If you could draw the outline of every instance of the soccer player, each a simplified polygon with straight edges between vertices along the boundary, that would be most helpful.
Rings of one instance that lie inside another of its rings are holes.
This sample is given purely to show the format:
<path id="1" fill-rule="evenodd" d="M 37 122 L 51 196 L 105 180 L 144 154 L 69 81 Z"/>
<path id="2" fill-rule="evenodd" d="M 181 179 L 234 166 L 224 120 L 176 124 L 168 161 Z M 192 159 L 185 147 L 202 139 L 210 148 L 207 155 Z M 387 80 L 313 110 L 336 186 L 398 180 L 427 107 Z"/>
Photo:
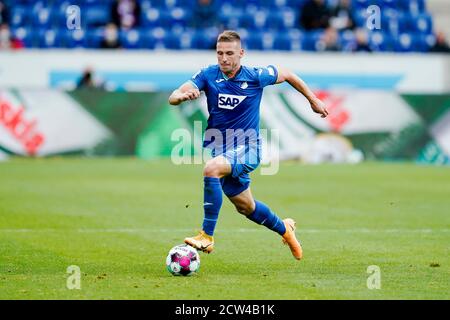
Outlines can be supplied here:
<path id="1" fill-rule="evenodd" d="M 194 100 L 200 97 L 200 90 L 206 93 L 209 116 L 203 146 L 211 150 L 212 158 L 206 162 L 203 172 L 204 178 L 204 216 L 202 230 L 197 236 L 185 238 L 184 242 L 199 250 L 209 253 L 214 249 L 214 232 L 222 202 L 222 192 L 226 195 L 240 213 L 256 223 L 266 227 L 282 236 L 282 242 L 288 245 L 293 256 L 300 261 L 303 255 L 302 248 L 295 234 L 296 222 L 290 218 L 282 220 L 264 203 L 254 199 L 249 187 L 250 183 L 249 173 L 256 169 L 260 162 L 261 153 L 259 132 L 260 103 L 264 86 L 287 82 L 308 99 L 314 112 L 326 117 L 328 112 L 323 102 L 319 100 L 303 81 L 289 70 L 271 65 L 261 68 L 242 66 L 241 61 L 244 55 L 239 34 L 228 29 L 218 36 L 216 47 L 218 64 L 210 66 L 199 71 L 188 81 L 172 92 L 169 98 L 170 105 L 177 105 L 188 100 Z"/>

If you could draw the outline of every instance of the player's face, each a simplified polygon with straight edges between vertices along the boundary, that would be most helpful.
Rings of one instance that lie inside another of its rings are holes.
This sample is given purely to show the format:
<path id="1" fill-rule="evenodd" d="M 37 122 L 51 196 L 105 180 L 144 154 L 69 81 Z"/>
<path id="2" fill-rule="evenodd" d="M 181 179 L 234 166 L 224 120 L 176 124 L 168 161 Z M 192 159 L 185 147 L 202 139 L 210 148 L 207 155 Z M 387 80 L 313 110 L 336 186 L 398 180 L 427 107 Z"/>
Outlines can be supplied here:
<path id="1" fill-rule="evenodd" d="M 245 51 L 241 47 L 240 42 L 236 41 L 231 42 L 218 42 L 216 50 L 217 52 L 218 63 L 222 72 L 227 75 L 231 74 L 232 76 L 240 67 L 240 61 Z"/>

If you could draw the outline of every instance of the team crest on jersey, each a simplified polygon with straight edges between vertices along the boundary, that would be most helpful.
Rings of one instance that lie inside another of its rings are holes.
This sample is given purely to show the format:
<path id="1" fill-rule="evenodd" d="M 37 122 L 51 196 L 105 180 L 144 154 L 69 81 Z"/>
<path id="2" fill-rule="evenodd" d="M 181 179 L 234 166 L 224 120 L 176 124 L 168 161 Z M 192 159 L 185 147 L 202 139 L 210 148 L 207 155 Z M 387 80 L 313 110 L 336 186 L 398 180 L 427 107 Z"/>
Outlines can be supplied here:
<path id="1" fill-rule="evenodd" d="M 218 107 L 220 108 L 232 110 L 236 108 L 242 101 L 244 101 L 247 96 L 240 96 L 236 95 L 222 94 L 220 92 L 218 99 Z"/>
<path id="2" fill-rule="evenodd" d="M 248 83 L 247 82 L 243 82 L 240 87 L 243 89 L 249 88 L 248 87 Z"/>

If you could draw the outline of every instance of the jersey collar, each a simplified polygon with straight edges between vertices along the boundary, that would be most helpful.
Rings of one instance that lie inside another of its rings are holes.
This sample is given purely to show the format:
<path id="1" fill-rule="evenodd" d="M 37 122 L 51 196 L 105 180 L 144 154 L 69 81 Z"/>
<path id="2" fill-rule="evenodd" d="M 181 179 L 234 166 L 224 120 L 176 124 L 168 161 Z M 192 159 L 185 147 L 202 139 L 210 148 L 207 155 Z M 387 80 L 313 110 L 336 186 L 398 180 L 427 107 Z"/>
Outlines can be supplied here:
<path id="1" fill-rule="evenodd" d="M 230 78 L 228 77 L 219 69 L 220 78 L 224 79 L 226 81 L 251 81 L 251 79 L 250 78 L 246 76 L 246 72 L 244 72 L 244 66 L 241 65 L 239 70 L 233 78 Z"/>

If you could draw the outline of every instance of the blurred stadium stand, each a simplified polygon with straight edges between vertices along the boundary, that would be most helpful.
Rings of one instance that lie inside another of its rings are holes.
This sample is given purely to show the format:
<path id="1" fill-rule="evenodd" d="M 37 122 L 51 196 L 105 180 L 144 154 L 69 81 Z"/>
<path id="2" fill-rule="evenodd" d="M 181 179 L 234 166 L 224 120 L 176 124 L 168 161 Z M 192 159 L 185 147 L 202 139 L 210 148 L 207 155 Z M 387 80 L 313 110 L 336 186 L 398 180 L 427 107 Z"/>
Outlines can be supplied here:
<path id="1" fill-rule="evenodd" d="M 215 2 L 216 23 L 208 27 L 199 27 L 193 9 L 198 5 L 196 0 L 137 0 L 140 8 L 139 24 L 130 29 L 118 28 L 118 36 L 121 47 L 127 49 L 155 49 L 162 48 L 179 50 L 188 49 L 214 49 L 216 35 L 224 29 L 237 29 L 241 34 L 247 49 L 260 50 L 305 51 L 318 51 L 327 50 L 327 45 L 322 45 L 324 30 L 304 31 L 299 24 L 299 16 L 303 6 L 308 0 L 224 0 Z M 21 0 L 3 1 L 8 6 L 10 31 L 16 39 L 21 40 L 26 48 L 99 48 L 102 40 L 105 25 L 112 21 L 112 7 L 114 0 Z M 367 7 L 373 4 L 381 8 L 381 29 L 367 32 L 367 45 L 371 51 L 426 52 L 436 43 L 433 25 L 433 19 L 428 11 L 425 0 L 352 0 L 351 12 L 357 28 L 365 28 L 367 17 Z M 66 8 L 75 4 L 81 8 L 81 30 L 68 30 L 66 23 Z M 336 47 L 341 51 L 354 51 L 355 34 L 354 30 L 338 31 Z M 328 7 L 332 8 L 338 4 L 339 0 L 325 0 Z"/>

